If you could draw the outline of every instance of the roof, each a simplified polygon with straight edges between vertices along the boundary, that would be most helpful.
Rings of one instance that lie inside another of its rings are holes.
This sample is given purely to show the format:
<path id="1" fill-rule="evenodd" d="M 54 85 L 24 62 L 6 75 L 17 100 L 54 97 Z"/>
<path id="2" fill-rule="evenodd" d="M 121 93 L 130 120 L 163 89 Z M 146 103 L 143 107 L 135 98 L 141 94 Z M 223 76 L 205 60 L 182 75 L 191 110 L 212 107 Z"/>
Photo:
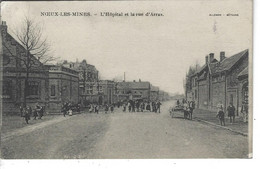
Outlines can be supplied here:
<path id="1" fill-rule="evenodd" d="M 146 89 L 150 88 L 150 83 L 148 82 L 119 82 L 118 85 L 119 88 L 124 88 L 139 89 Z"/>
<path id="2" fill-rule="evenodd" d="M 151 86 L 151 91 L 159 91 L 159 87 L 153 86 Z"/>
<path id="3" fill-rule="evenodd" d="M 212 74 L 218 73 L 229 70 L 244 56 L 248 54 L 248 49 L 245 50 L 240 52 L 230 57 L 224 59 L 223 61 L 219 62 L 210 63 L 208 64 L 204 64 L 201 68 L 197 73 L 198 73 L 202 71 L 206 68 L 208 67 L 209 68 L 209 72 Z"/>
<path id="4" fill-rule="evenodd" d="M 247 76 L 248 76 L 248 67 L 245 68 L 245 69 L 241 71 L 238 75 L 238 77 Z"/>
<path id="5" fill-rule="evenodd" d="M 249 49 L 245 50 L 230 57 L 224 59 L 223 61 L 218 64 L 217 63 L 214 69 L 212 69 L 212 73 L 218 73 L 229 70 L 244 56 L 247 54 L 248 54 L 248 50 Z"/>

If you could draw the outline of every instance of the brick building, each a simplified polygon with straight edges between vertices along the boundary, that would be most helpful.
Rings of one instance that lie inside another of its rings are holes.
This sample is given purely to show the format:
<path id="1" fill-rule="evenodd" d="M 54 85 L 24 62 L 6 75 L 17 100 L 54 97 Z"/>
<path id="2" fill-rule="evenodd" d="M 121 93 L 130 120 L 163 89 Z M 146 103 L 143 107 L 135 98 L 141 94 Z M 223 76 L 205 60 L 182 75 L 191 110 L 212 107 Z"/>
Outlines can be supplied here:
<path id="1" fill-rule="evenodd" d="M 84 87 L 82 83 L 81 83 L 79 91 L 80 95 L 80 101 L 83 106 L 86 106 L 91 103 L 95 103 L 101 105 L 106 104 L 110 104 L 114 102 L 114 82 L 109 80 L 98 80 L 100 81 L 93 82 L 89 82 L 85 83 L 85 87 Z M 85 88 L 85 90 L 83 89 Z"/>
<path id="2" fill-rule="evenodd" d="M 136 81 L 130 82 L 119 82 L 116 84 L 115 95 L 115 100 L 117 101 L 132 100 L 142 99 L 145 100 L 150 100 L 150 93 L 151 87 L 150 82 L 142 82 L 140 79 L 137 83 Z"/>
<path id="3" fill-rule="evenodd" d="M 22 45 L 14 38 L 8 33 L 6 23 L 3 21 L 1 25 L 1 33 L 3 54 L 2 59 L 3 57 L 3 81 L 1 82 L 3 86 L 2 92 L 3 112 L 6 113 L 12 113 L 19 112 L 19 106 L 24 102 L 24 98 L 25 94 L 26 94 L 26 99 L 27 105 L 34 106 L 37 102 L 42 105 L 46 105 L 48 101 L 48 72 L 45 68 L 43 64 L 33 56 L 30 57 L 34 60 L 34 64 L 28 73 L 29 73 L 28 84 L 28 88 L 27 95 L 25 91 L 25 81 L 27 70 L 26 72 L 25 66 L 21 60 L 25 60 L 25 53 L 26 51 Z"/>
<path id="4" fill-rule="evenodd" d="M 205 57 L 205 64 L 197 71 L 186 79 L 186 93 L 190 93 L 186 95 L 187 100 L 193 100 L 197 103 L 197 107 L 203 109 L 208 109 L 216 111 L 219 104 L 223 105 L 225 110 L 229 103 L 231 103 L 235 106 L 237 114 L 238 115 L 243 100 L 247 100 L 248 96 L 248 73 L 247 69 L 248 65 L 248 57 L 249 53 L 247 49 L 243 51 L 229 57 L 225 57 L 225 52 L 220 52 L 220 56 L 219 61 L 214 58 L 214 54 L 212 53 L 208 56 Z"/>
<path id="5" fill-rule="evenodd" d="M 75 104 L 79 102 L 79 80 L 78 71 L 62 66 L 58 65 L 57 65 L 45 65 L 45 66 L 49 72 L 49 84 L 48 88 L 49 92 L 49 98 L 47 107 L 46 107 L 50 113 L 56 112 L 60 112 L 63 103 L 68 102 L 73 103 Z"/>

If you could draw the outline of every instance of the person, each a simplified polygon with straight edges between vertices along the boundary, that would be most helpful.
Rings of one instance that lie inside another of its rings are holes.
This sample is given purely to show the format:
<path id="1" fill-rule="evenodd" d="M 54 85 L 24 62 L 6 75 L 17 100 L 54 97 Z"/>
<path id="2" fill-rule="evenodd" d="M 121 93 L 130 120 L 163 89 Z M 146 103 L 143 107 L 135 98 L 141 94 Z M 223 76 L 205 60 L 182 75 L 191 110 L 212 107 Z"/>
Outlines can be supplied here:
<path id="1" fill-rule="evenodd" d="M 20 110 L 20 116 L 23 117 L 24 116 L 23 113 L 23 109 L 24 107 L 22 103 L 19 108 Z"/>
<path id="2" fill-rule="evenodd" d="M 127 111 L 126 110 L 126 103 L 123 103 L 123 112 Z"/>
<path id="3" fill-rule="evenodd" d="M 183 104 L 184 115 L 184 119 L 187 119 L 188 114 L 189 110 L 188 105 L 186 102 Z"/>
<path id="4" fill-rule="evenodd" d="M 217 114 L 216 118 L 217 117 L 218 117 L 220 121 L 220 125 L 222 126 L 223 124 L 225 127 L 225 118 L 224 120 L 225 113 L 224 113 L 222 105 L 221 106 L 218 111 Z"/>
<path id="5" fill-rule="evenodd" d="M 27 125 L 28 123 L 29 125 L 30 115 L 30 110 L 29 106 L 28 106 L 24 108 L 23 111 L 24 117 Z"/>
<path id="6" fill-rule="evenodd" d="M 64 118 L 66 116 L 67 108 L 67 103 L 64 103 L 61 109 L 61 113 L 62 111 Z"/>
<path id="7" fill-rule="evenodd" d="M 131 111 L 131 104 L 129 100 L 128 105 L 128 109 L 130 113 Z"/>
<path id="8" fill-rule="evenodd" d="M 228 117 L 230 118 L 230 122 L 231 124 L 234 123 L 235 117 L 235 108 L 232 103 L 230 103 L 227 109 L 228 113 Z"/>
<path id="9" fill-rule="evenodd" d="M 159 100 L 157 103 L 157 108 L 160 114 L 160 109 L 161 103 Z"/>
<path id="10" fill-rule="evenodd" d="M 89 112 L 92 113 L 93 109 L 93 105 L 91 103 L 89 107 Z"/>
<path id="11" fill-rule="evenodd" d="M 151 112 L 151 107 L 149 101 L 146 106 L 146 110 L 147 110 Z"/>
<path id="12" fill-rule="evenodd" d="M 248 104 L 245 103 L 247 102 L 242 102 L 241 112 L 243 116 L 243 122 L 248 122 Z"/>
<path id="13" fill-rule="evenodd" d="M 192 101 L 189 103 L 190 113 L 190 119 L 192 120 L 193 111 L 195 108 L 195 103 L 196 102 Z"/>
<path id="14" fill-rule="evenodd" d="M 105 111 L 106 115 L 109 109 L 109 107 L 107 103 L 105 106 Z"/>
<path id="15" fill-rule="evenodd" d="M 179 106 L 180 102 L 179 104 L 179 100 L 177 100 L 177 106 Z"/>
<path id="16" fill-rule="evenodd" d="M 113 113 L 114 109 L 113 103 L 110 108 L 111 113 Z"/>
<path id="17" fill-rule="evenodd" d="M 95 107 L 95 111 L 98 115 L 99 111 L 99 107 L 98 103 Z"/>

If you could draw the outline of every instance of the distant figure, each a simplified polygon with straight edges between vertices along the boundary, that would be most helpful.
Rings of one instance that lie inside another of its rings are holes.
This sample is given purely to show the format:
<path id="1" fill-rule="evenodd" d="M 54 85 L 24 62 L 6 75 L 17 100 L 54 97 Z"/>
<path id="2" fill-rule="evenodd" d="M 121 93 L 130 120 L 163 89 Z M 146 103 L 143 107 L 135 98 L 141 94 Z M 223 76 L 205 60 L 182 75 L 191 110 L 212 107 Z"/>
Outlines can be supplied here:
<path id="1" fill-rule="evenodd" d="M 131 104 L 132 103 L 128 102 L 128 111 L 131 112 Z"/>
<path id="2" fill-rule="evenodd" d="M 179 104 L 179 100 L 177 100 L 177 106 L 179 106 L 180 102 Z"/>
<path id="3" fill-rule="evenodd" d="M 96 105 L 95 107 L 95 111 L 98 115 L 99 111 L 99 105 Z"/>
<path id="4" fill-rule="evenodd" d="M 113 113 L 114 112 L 114 108 L 113 103 L 110 108 L 111 113 Z"/>
<path id="5" fill-rule="evenodd" d="M 217 113 L 217 117 L 219 118 L 221 126 L 224 125 L 225 127 L 225 118 L 224 120 L 225 113 L 224 113 L 222 105 L 221 106 L 219 109 Z"/>
<path id="6" fill-rule="evenodd" d="M 195 108 L 195 102 L 193 101 L 192 100 L 189 104 L 190 113 L 189 111 L 190 115 L 190 119 L 192 120 L 193 111 Z"/>
<path id="7" fill-rule="evenodd" d="M 123 112 L 127 111 L 126 110 L 126 103 L 123 103 Z"/>
<path id="8" fill-rule="evenodd" d="M 160 114 L 160 109 L 161 103 L 159 100 L 157 103 L 157 108 Z"/>
<path id="9" fill-rule="evenodd" d="M 241 112 L 243 116 L 243 122 L 248 122 L 248 104 L 247 104 L 244 102 L 242 103 Z"/>
<path id="10" fill-rule="evenodd" d="M 28 123 L 29 125 L 30 115 L 30 110 L 29 106 L 28 106 L 24 108 L 23 111 L 24 117 L 27 125 Z"/>
<path id="11" fill-rule="evenodd" d="M 235 108 L 232 103 L 230 103 L 227 109 L 228 113 L 228 117 L 230 118 L 230 122 L 231 124 L 234 123 L 235 117 Z"/>
<path id="12" fill-rule="evenodd" d="M 106 103 L 105 108 L 105 112 L 107 115 L 108 110 L 109 112 L 109 107 Z"/>

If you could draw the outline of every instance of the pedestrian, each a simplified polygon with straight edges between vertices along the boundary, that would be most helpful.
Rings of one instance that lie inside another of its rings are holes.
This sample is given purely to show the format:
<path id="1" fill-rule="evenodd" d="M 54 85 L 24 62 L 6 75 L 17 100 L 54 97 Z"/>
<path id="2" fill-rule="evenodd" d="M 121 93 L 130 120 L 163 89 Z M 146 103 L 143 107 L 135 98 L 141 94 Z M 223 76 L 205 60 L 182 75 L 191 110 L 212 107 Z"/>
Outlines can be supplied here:
<path id="1" fill-rule="evenodd" d="M 28 106 L 23 109 L 24 119 L 25 117 L 26 124 L 29 124 L 30 116 L 30 111 L 29 113 L 30 110 Z"/>
<path id="2" fill-rule="evenodd" d="M 131 104 L 129 100 L 128 105 L 128 111 L 131 112 Z"/>
<path id="3" fill-rule="evenodd" d="M 192 101 L 189 103 L 190 115 L 190 119 L 192 120 L 193 111 L 195 108 L 195 103 L 196 102 Z"/>
<path id="4" fill-rule="evenodd" d="M 228 113 L 228 117 L 230 118 L 230 123 L 233 124 L 235 120 L 235 108 L 232 103 L 230 103 L 227 109 Z"/>
<path id="5" fill-rule="evenodd" d="M 243 116 L 243 122 L 248 122 L 248 104 L 245 103 L 247 102 L 244 102 L 242 103 L 241 112 Z"/>
<path id="6" fill-rule="evenodd" d="M 159 100 L 157 103 L 157 108 L 160 114 L 160 109 L 161 103 Z"/>
<path id="7" fill-rule="evenodd" d="M 151 107 L 149 101 L 146 106 L 146 110 L 151 112 Z"/>
<path id="8" fill-rule="evenodd" d="M 108 110 L 109 112 L 109 107 L 107 103 L 105 106 L 105 112 L 107 115 Z"/>
<path id="9" fill-rule="evenodd" d="M 230 122 L 232 125 L 235 121 L 235 108 L 232 103 L 229 103 L 229 106 L 227 108 L 228 116 L 230 120 Z"/>
<path id="10" fill-rule="evenodd" d="M 99 111 L 99 107 L 98 103 L 95 107 L 95 111 L 98 115 Z"/>
<path id="11" fill-rule="evenodd" d="M 67 108 L 67 103 L 64 103 L 61 109 L 61 113 L 62 111 L 64 118 L 66 116 Z"/>
<path id="12" fill-rule="evenodd" d="M 126 110 L 126 103 L 123 103 L 123 112 L 127 111 Z"/>
<path id="13" fill-rule="evenodd" d="M 23 113 L 23 109 L 24 107 L 22 103 L 19 108 L 20 110 L 20 116 L 23 117 L 24 116 Z"/>
<path id="14" fill-rule="evenodd" d="M 223 110 L 222 104 L 217 113 L 217 115 L 216 117 L 218 117 L 220 121 L 220 125 L 223 126 L 221 125 L 225 126 L 225 117 L 224 119 L 225 114 Z"/>
<path id="15" fill-rule="evenodd" d="M 110 108 L 111 113 L 113 113 L 114 112 L 114 108 L 113 103 Z"/>

